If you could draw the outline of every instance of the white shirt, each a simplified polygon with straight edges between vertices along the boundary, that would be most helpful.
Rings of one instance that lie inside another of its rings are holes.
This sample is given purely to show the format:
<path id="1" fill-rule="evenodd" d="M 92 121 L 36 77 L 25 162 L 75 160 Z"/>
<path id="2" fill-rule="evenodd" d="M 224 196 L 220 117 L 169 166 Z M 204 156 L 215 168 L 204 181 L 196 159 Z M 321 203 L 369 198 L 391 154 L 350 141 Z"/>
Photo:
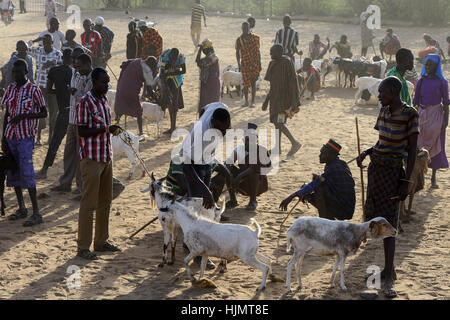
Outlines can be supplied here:
<path id="1" fill-rule="evenodd" d="M 42 37 L 46 35 L 47 34 L 51 34 L 53 38 L 53 47 L 58 50 L 61 51 L 61 48 L 63 44 L 65 41 L 65 36 L 63 32 L 59 30 L 55 31 L 56 32 L 51 33 L 48 30 L 42 31 L 39 36 L 40 37 Z M 40 47 L 41 46 L 43 45 L 41 40 L 39 43 Z"/>
<path id="2" fill-rule="evenodd" d="M 10 1 L 12 0 L 3 0 L 2 3 L 2 10 L 4 11 L 8 11 L 10 6 Z"/>
<path id="3" fill-rule="evenodd" d="M 147 86 L 149 86 L 154 87 L 157 83 L 159 79 L 159 76 L 154 77 L 151 68 L 142 60 L 141 59 L 141 64 L 144 78 Z"/>
<path id="4" fill-rule="evenodd" d="M 212 129 L 211 122 L 214 112 L 218 109 L 224 109 L 228 111 L 228 106 L 220 102 L 215 102 L 204 107 L 205 111 L 201 118 L 195 123 L 188 136 L 184 140 L 179 154 L 184 161 L 184 163 L 191 163 L 192 159 L 197 164 L 211 164 L 214 160 L 214 148 L 210 149 L 215 143 L 213 143 L 214 139 L 208 140 L 209 137 L 204 135 L 208 130 Z M 207 147 L 211 144 L 211 147 Z"/>

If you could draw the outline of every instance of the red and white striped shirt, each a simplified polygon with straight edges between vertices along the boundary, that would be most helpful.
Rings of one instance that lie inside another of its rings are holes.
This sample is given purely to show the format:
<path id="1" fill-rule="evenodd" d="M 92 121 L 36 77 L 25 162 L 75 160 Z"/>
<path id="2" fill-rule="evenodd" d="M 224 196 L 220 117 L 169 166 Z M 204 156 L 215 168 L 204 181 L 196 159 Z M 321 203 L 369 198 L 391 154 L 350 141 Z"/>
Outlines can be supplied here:
<path id="1" fill-rule="evenodd" d="M 80 101 L 76 108 L 76 114 L 77 126 L 91 128 L 105 128 L 111 124 L 111 113 L 107 98 L 104 96 L 100 99 L 97 98 L 89 91 Z M 108 163 L 112 157 L 112 152 L 111 135 L 105 132 L 94 136 L 86 137 L 79 136 L 80 152 L 80 160 L 87 158 L 99 162 Z"/>
<path id="2" fill-rule="evenodd" d="M 39 87 L 28 80 L 22 87 L 17 87 L 17 84 L 14 82 L 9 85 L 1 101 L 0 105 L 5 105 L 8 111 L 7 126 L 6 124 L 5 134 L 8 139 L 14 139 L 18 140 L 33 137 L 36 135 L 38 128 L 38 119 L 23 119 L 17 124 L 12 124 L 11 121 L 14 117 L 24 114 L 34 114 L 40 112 L 41 107 L 45 106 L 45 102 L 41 91 Z"/>
<path id="3" fill-rule="evenodd" d="M 97 57 L 100 56 L 101 50 L 100 45 L 99 47 L 101 40 L 102 42 L 102 38 L 99 32 L 92 30 L 90 34 L 88 40 L 87 37 L 86 32 L 82 33 L 81 36 L 82 45 L 90 50 L 93 57 Z"/>

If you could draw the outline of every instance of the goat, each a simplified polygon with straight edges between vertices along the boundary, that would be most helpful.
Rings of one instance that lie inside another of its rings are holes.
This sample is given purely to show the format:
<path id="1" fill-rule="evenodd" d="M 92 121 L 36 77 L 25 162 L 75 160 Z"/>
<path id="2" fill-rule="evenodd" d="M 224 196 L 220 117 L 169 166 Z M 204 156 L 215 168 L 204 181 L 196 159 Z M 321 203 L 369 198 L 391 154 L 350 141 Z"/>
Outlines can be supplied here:
<path id="1" fill-rule="evenodd" d="M 162 267 L 166 264 L 171 265 L 175 262 L 175 249 L 178 236 L 181 227 L 175 220 L 170 218 L 163 220 L 161 214 L 159 214 L 159 220 L 163 229 L 164 238 L 163 253 L 163 259 L 159 266 Z M 150 191 L 150 199 L 155 201 L 158 208 L 166 206 L 174 202 L 176 196 L 164 187 L 161 180 L 157 180 L 156 181 L 152 173 L 150 187 L 140 192 L 145 192 Z M 181 198 L 180 202 L 188 207 L 194 207 L 197 211 L 199 215 L 215 221 L 219 222 L 223 213 L 225 210 L 225 199 L 224 197 L 220 208 L 205 209 L 203 206 L 203 200 L 199 198 Z M 171 261 L 167 262 L 167 249 L 170 241 L 171 245 Z"/>
<path id="2" fill-rule="evenodd" d="M 125 154 L 131 163 L 131 168 L 129 174 L 128 179 L 131 179 L 136 167 L 135 155 L 131 147 L 123 141 L 130 141 L 133 148 L 139 154 L 139 138 L 130 132 L 125 131 L 118 136 L 111 136 L 111 140 L 113 152 L 113 156 L 115 157 L 119 155 Z M 143 170 L 142 178 L 145 174 L 145 171 Z"/>
<path id="3" fill-rule="evenodd" d="M 355 105 L 358 105 L 363 94 L 365 90 L 367 90 L 369 94 L 367 95 L 368 97 L 367 101 L 369 100 L 371 96 L 377 98 L 379 93 L 378 90 L 380 83 L 384 80 L 371 77 L 359 77 L 355 82 L 355 84 L 358 89 L 355 95 Z M 411 82 L 407 81 L 407 83 L 410 95 L 412 95 L 412 94 L 414 90 L 414 86 Z M 378 100 L 376 104 L 379 104 Z"/>
<path id="4" fill-rule="evenodd" d="M 353 62 L 351 59 L 342 58 L 338 57 L 334 59 L 330 62 L 334 65 L 330 68 L 335 71 L 336 75 L 336 85 L 337 87 L 341 87 L 341 76 L 343 72 L 345 77 L 344 88 L 345 88 L 347 84 L 347 80 L 349 76 L 350 77 L 350 81 L 352 84 L 353 70 L 352 68 Z"/>
<path id="5" fill-rule="evenodd" d="M 410 216 L 411 212 L 412 204 L 417 187 L 418 183 L 418 177 L 421 173 L 426 174 L 428 170 L 428 166 L 431 161 L 428 150 L 423 148 L 418 151 L 416 161 L 412 173 L 410 177 L 411 182 L 408 187 L 409 201 L 407 214 L 406 216 L 405 209 L 405 201 L 402 201 L 400 205 L 400 212 L 401 222 L 408 223 L 410 222 Z"/>
<path id="6" fill-rule="evenodd" d="M 113 110 L 114 110 L 116 94 L 116 90 L 110 89 L 109 89 L 107 93 L 107 98 L 109 105 L 112 111 Z"/>
<path id="7" fill-rule="evenodd" d="M 286 286 L 288 291 L 291 292 L 291 275 L 293 266 L 297 263 L 296 267 L 299 287 L 302 288 L 301 275 L 301 268 L 303 259 L 306 254 L 322 256 L 332 256 L 337 255 L 333 270 L 331 281 L 331 287 L 335 286 L 335 274 L 340 261 L 340 285 L 342 290 L 346 290 L 344 279 L 344 273 L 346 257 L 355 253 L 362 242 L 366 242 L 367 238 L 396 237 L 396 231 L 385 218 L 378 217 L 364 223 L 356 224 L 340 221 L 334 221 L 326 219 L 313 217 L 304 217 L 296 220 L 287 231 L 287 252 L 289 253 L 292 246 L 294 249 L 294 253 L 287 266 Z"/>
<path id="8" fill-rule="evenodd" d="M 256 230 L 253 230 L 247 226 L 234 224 L 221 224 L 203 217 L 197 215 L 195 209 L 187 207 L 180 203 L 176 202 L 166 207 L 160 209 L 162 220 L 169 219 L 174 219 L 182 228 L 184 235 L 184 240 L 190 251 L 189 255 L 184 259 L 187 275 L 192 282 L 196 281 L 189 267 L 189 263 L 195 256 L 202 256 L 201 269 L 199 279 L 203 277 L 208 257 L 217 257 L 222 259 L 231 261 L 240 259 L 250 265 L 263 271 L 263 276 L 262 281 L 257 290 L 261 291 L 265 288 L 267 276 L 271 272 L 270 259 L 257 252 L 259 247 L 259 237 L 261 233 L 261 229 L 258 223 L 252 218 L 251 223 L 256 226 Z"/>
<path id="9" fill-rule="evenodd" d="M 222 84 L 221 95 L 223 98 L 223 91 L 225 86 L 227 88 L 227 92 L 230 96 L 232 99 L 232 94 L 230 90 L 230 86 L 234 86 L 238 87 L 238 94 L 239 96 L 243 95 L 241 93 L 243 85 L 243 80 L 242 75 L 240 72 L 232 71 L 227 71 L 222 74 Z"/>
<path id="10" fill-rule="evenodd" d="M 159 105 L 148 102 L 142 102 L 143 114 L 143 120 L 145 121 L 147 133 L 148 131 L 148 121 L 152 121 L 156 122 L 157 128 L 157 136 L 159 139 L 160 135 L 160 123 L 163 119 L 164 117 L 164 113 Z"/>

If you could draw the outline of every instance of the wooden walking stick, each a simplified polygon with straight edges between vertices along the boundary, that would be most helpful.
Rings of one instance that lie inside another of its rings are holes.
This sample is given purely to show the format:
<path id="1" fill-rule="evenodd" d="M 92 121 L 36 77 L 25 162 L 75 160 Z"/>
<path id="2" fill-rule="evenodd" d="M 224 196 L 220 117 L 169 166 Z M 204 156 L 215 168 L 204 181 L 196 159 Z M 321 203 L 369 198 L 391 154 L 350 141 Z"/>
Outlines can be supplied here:
<path id="1" fill-rule="evenodd" d="M 301 201 L 301 199 L 299 199 L 297 203 L 296 203 L 294 207 L 292 207 L 292 208 L 281 224 L 280 227 L 281 228 L 287 219 L 291 214 L 293 211 Z"/>
<path id="2" fill-rule="evenodd" d="M 149 222 L 142 227 L 130 236 L 129 239 L 131 239 L 140 232 L 152 223 L 158 219 L 158 217 L 153 218 L 150 222 Z"/>
<path id="3" fill-rule="evenodd" d="M 363 221 L 367 220 L 366 219 L 365 204 L 365 196 L 364 179 L 364 175 L 363 168 L 360 168 L 361 186 L 362 201 L 363 217 Z M 360 142 L 359 129 L 358 123 L 358 119 L 356 116 L 356 126 L 357 140 L 358 154 L 358 158 L 361 154 Z"/>

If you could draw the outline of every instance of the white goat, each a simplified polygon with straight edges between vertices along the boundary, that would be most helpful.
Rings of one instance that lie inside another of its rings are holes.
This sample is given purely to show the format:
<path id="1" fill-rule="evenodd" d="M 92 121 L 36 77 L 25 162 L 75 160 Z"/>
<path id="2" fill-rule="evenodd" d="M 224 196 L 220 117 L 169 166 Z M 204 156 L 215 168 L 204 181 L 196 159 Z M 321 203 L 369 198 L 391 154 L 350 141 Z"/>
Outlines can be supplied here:
<path id="1" fill-rule="evenodd" d="M 356 105 L 361 104 L 360 100 L 363 92 L 364 90 L 368 90 L 371 95 L 372 101 L 376 102 L 375 103 L 375 104 L 379 104 L 378 100 L 377 98 L 379 93 L 378 90 L 380 83 L 384 80 L 371 77 L 359 77 L 355 82 L 355 84 L 358 89 L 355 95 L 355 103 Z M 414 86 L 411 82 L 407 81 L 410 96 L 412 95 L 414 90 Z"/>
<path id="2" fill-rule="evenodd" d="M 116 90 L 110 89 L 109 89 L 107 93 L 107 97 L 109 105 L 111 110 L 114 110 L 116 94 Z"/>
<path id="3" fill-rule="evenodd" d="M 131 179 L 136 167 L 135 155 L 133 151 L 129 145 L 123 141 L 131 141 L 131 144 L 136 152 L 139 152 L 139 138 L 130 132 L 125 131 L 118 136 L 112 136 L 111 140 L 112 144 L 113 154 L 114 157 L 125 154 L 131 163 L 131 168 L 129 174 L 128 179 Z M 144 170 L 142 176 L 145 174 Z"/>
<path id="4" fill-rule="evenodd" d="M 166 263 L 172 265 L 175 260 L 175 249 L 178 236 L 181 228 L 174 218 L 161 219 L 163 218 L 160 211 L 159 216 L 159 220 L 163 229 L 164 238 L 163 253 L 163 258 L 159 267 L 163 267 Z M 182 198 L 174 201 L 177 201 L 188 207 L 191 207 L 196 209 L 198 215 L 219 222 L 226 206 L 226 201 L 224 197 L 222 200 L 221 207 L 219 208 L 214 207 L 210 209 L 205 209 L 203 206 L 203 200 L 200 198 Z M 164 187 L 161 180 L 155 180 L 152 173 L 152 180 L 149 187 L 141 192 L 150 191 L 151 200 L 156 202 L 156 206 L 159 208 L 166 207 L 173 203 L 176 196 Z M 171 244 L 171 261 L 167 262 L 167 252 L 169 241 Z"/>
<path id="5" fill-rule="evenodd" d="M 148 121 L 152 121 L 156 122 L 157 128 L 157 136 L 159 139 L 160 135 L 160 124 L 164 117 L 164 113 L 159 105 L 148 102 L 142 102 L 143 114 L 143 120 L 145 121 L 147 133 L 148 131 Z"/>
<path id="6" fill-rule="evenodd" d="M 227 89 L 227 93 L 229 93 L 231 98 L 232 97 L 231 90 L 230 92 L 230 87 L 234 86 L 236 87 L 240 87 L 239 94 L 240 96 L 242 91 L 243 85 L 243 80 L 242 75 L 240 72 L 232 71 L 227 71 L 222 74 L 222 97 L 223 95 L 223 91 L 225 86 Z"/>
<path id="7" fill-rule="evenodd" d="M 199 280 L 203 277 L 208 257 L 216 257 L 228 260 L 235 260 L 240 259 L 250 265 L 263 271 L 263 276 L 262 281 L 257 290 L 260 291 L 265 288 L 267 276 L 271 270 L 270 263 L 270 259 L 257 252 L 259 247 L 259 237 L 261 233 L 261 229 L 258 223 L 254 219 L 250 219 L 252 224 L 256 225 L 257 230 L 252 230 L 248 226 L 232 224 L 221 224 L 197 215 L 195 209 L 189 208 L 177 202 L 165 208 L 160 208 L 162 219 L 170 219 L 174 218 L 181 227 L 184 234 L 184 240 L 190 251 L 189 255 L 184 259 L 187 275 L 192 282 L 196 281 L 189 267 L 189 263 L 195 256 L 202 256 L 201 268 Z M 264 260 L 264 263 L 257 259 Z"/>
<path id="8" fill-rule="evenodd" d="M 337 255 L 331 279 L 331 287 L 334 287 L 335 274 L 340 261 L 340 268 L 341 278 L 340 284 L 342 291 L 347 289 L 344 282 L 344 273 L 346 256 L 356 253 L 362 241 L 363 242 L 370 238 L 392 237 L 396 236 L 396 231 L 386 219 L 379 217 L 367 222 L 359 224 L 354 224 L 342 221 L 336 221 L 313 217 L 304 217 L 296 220 L 288 230 L 287 235 L 287 253 L 294 247 L 294 253 L 288 264 L 286 280 L 286 286 L 289 292 L 291 291 L 291 274 L 293 266 L 297 263 L 297 273 L 299 288 L 302 289 L 301 274 L 301 268 L 303 259 L 306 254 L 312 255 L 323 256 Z"/>

